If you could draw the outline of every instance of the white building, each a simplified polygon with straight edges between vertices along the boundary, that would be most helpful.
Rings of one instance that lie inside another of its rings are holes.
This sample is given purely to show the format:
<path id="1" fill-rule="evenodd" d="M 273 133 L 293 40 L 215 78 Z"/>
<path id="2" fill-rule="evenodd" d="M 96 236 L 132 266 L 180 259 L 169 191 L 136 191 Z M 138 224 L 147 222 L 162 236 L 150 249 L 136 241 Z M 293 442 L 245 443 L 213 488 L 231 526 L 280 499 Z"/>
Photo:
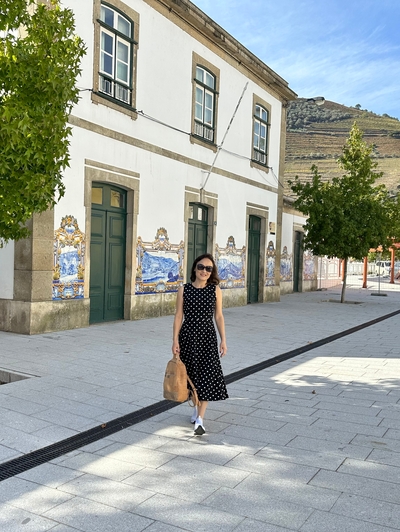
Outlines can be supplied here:
<path id="1" fill-rule="evenodd" d="M 73 130 L 70 147 L 71 165 L 65 172 L 66 195 L 51 212 L 33 216 L 31 239 L 6 246 L 0 253 L 0 330 L 33 333 L 84 326 L 90 323 L 121 319 L 136 319 L 173 313 L 177 287 L 188 278 L 187 271 L 196 255 L 209 251 L 217 259 L 226 306 L 279 300 L 282 284 L 292 287 L 290 274 L 294 243 L 293 219 L 288 214 L 282 231 L 283 201 L 282 185 L 285 139 L 285 108 L 288 101 L 297 97 L 286 82 L 188 0 L 65 0 L 62 4 L 75 10 L 76 30 L 88 46 L 79 83 L 82 97 L 69 119 Z M 284 254 L 282 273 L 280 267 L 282 250 Z"/>

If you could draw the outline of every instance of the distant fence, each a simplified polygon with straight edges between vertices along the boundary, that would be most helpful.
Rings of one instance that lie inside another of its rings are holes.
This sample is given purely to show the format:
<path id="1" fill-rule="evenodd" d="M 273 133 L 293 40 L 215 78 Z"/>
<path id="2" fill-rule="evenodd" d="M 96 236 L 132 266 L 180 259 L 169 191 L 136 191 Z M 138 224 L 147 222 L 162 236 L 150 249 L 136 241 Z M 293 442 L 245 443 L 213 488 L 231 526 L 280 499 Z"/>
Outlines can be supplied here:
<path id="1" fill-rule="evenodd" d="M 324 289 L 335 286 L 341 283 L 341 278 L 340 259 L 334 258 L 330 259 L 326 257 L 318 257 L 318 268 L 317 272 L 318 284 L 318 289 Z"/>
<path id="2" fill-rule="evenodd" d="M 322 290 L 342 284 L 342 275 L 341 260 L 336 258 L 332 259 L 325 257 L 318 257 L 318 269 L 317 273 L 318 283 L 317 289 Z M 375 263 L 370 261 L 367 270 L 366 289 L 372 291 L 393 291 L 400 292 L 400 279 L 395 279 L 394 283 L 390 283 L 390 277 L 387 275 L 378 275 Z M 363 287 L 363 277 L 364 265 L 363 261 L 349 261 L 347 267 L 347 287 L 350 288 L 358 289 Z M 399 270 L 395 269 L 396 274 Z"/>

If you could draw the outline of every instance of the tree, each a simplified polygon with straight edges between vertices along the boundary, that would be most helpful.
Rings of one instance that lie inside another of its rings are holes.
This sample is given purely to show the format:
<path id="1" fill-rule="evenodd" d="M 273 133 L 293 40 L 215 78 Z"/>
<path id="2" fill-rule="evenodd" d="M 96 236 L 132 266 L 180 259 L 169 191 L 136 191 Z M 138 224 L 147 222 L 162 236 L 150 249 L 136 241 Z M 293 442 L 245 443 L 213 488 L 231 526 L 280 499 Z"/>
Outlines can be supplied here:
<path id="1" fill-rule="evenodd" d="M 395 230 L 394 221 L 399 212 L 398 207 L 390 198 L 385 185 L 375 185 L 376 180 L 383 174 L 375 171 L 377 164 L 371 157 L 372 147 L 363 142 L 363 134 L 355 122 L 337 163 L 344 172 L 341 178 L 335 178 L 330 182 L 323 181 L 316 165 L 312 167 L 313 176 L 311 182 L 301 183 L 297 175 L 294 181 L 289 181 L 292 190 L 297 196 L 293 206 L 308 217 L 305 227 L 304 245 L 316 255 L 333 257 L 337 257 L 344 260 L 344 279 L 341 297 L 341 302 L 345 302 L 345 294 L 348 258 L 353 258 L 359 260 L 368 255 L 369 249 L 376 248 L 380 245 L 388 246 Z"/>
<path id="2" fill-rule="evenodd" d="M 69 165 L 69 137 L 72 129 L 67 124 L 72 107 L 79 100 L 79 91 L 75 84 L 80 71 L 80 61 L 85 52 L 83 41 L 75 34 L 74 18 L 71 9 L 60 8 L 59 0 L 39 1 L 39 6 L 35 0 L 2 0 L 0 8 L 0 242 L 25 238 L 29 233 L 24 224 L 36 213 L 42 212 L 53 206 L 63 195 L 65 189 L 62 180 L 63 170 Z"/>

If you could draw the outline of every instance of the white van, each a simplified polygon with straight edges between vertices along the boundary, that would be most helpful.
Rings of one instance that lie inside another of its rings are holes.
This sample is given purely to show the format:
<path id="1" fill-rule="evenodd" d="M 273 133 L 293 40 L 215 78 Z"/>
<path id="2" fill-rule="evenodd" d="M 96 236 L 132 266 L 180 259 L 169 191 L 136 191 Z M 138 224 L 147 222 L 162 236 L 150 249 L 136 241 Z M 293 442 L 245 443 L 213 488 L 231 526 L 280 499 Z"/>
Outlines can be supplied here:
<path id="1" fill-rule="evenodd" d="M 390 275 L 391 267 L 391 261 L 376 261 L 376 271 L 377 275 L 384 277 L 388 277 Z"/>

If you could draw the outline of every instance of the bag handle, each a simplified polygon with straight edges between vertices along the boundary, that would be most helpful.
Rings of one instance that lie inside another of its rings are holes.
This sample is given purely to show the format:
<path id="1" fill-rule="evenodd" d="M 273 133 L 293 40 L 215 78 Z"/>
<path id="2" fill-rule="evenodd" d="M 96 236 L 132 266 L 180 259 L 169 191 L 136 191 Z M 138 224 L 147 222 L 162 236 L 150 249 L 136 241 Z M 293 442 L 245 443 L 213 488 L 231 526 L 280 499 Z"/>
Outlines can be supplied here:
<path id="1" fill-rule="evenodd" d="M 186 375 L 187 379 L 188 382 L 191 388 L 191 393 L 189 392 L 188 398 L 187 400 L 189 405 L 193 407 L 198 406 L 199 402 L 197 394 L 197 391 L 193 383 L 189 377 L 190 376 Z M 179 354 L 177 357 L 173 357 L 173 361 L 174 360 L 183 364 L 182 360 L 180 359 Z"/>
<path id="2" fill-rule="evenodd" d="M 187 376 L 187 380 L 191 388 L 191 394 L 189 391 L 188 402 L 189 406 L 193 406 L 192 407 L 198 406 L 199 400 L 198 401 L 197 391 L 193 383 L 189 377 L 190 376 Z"/>

